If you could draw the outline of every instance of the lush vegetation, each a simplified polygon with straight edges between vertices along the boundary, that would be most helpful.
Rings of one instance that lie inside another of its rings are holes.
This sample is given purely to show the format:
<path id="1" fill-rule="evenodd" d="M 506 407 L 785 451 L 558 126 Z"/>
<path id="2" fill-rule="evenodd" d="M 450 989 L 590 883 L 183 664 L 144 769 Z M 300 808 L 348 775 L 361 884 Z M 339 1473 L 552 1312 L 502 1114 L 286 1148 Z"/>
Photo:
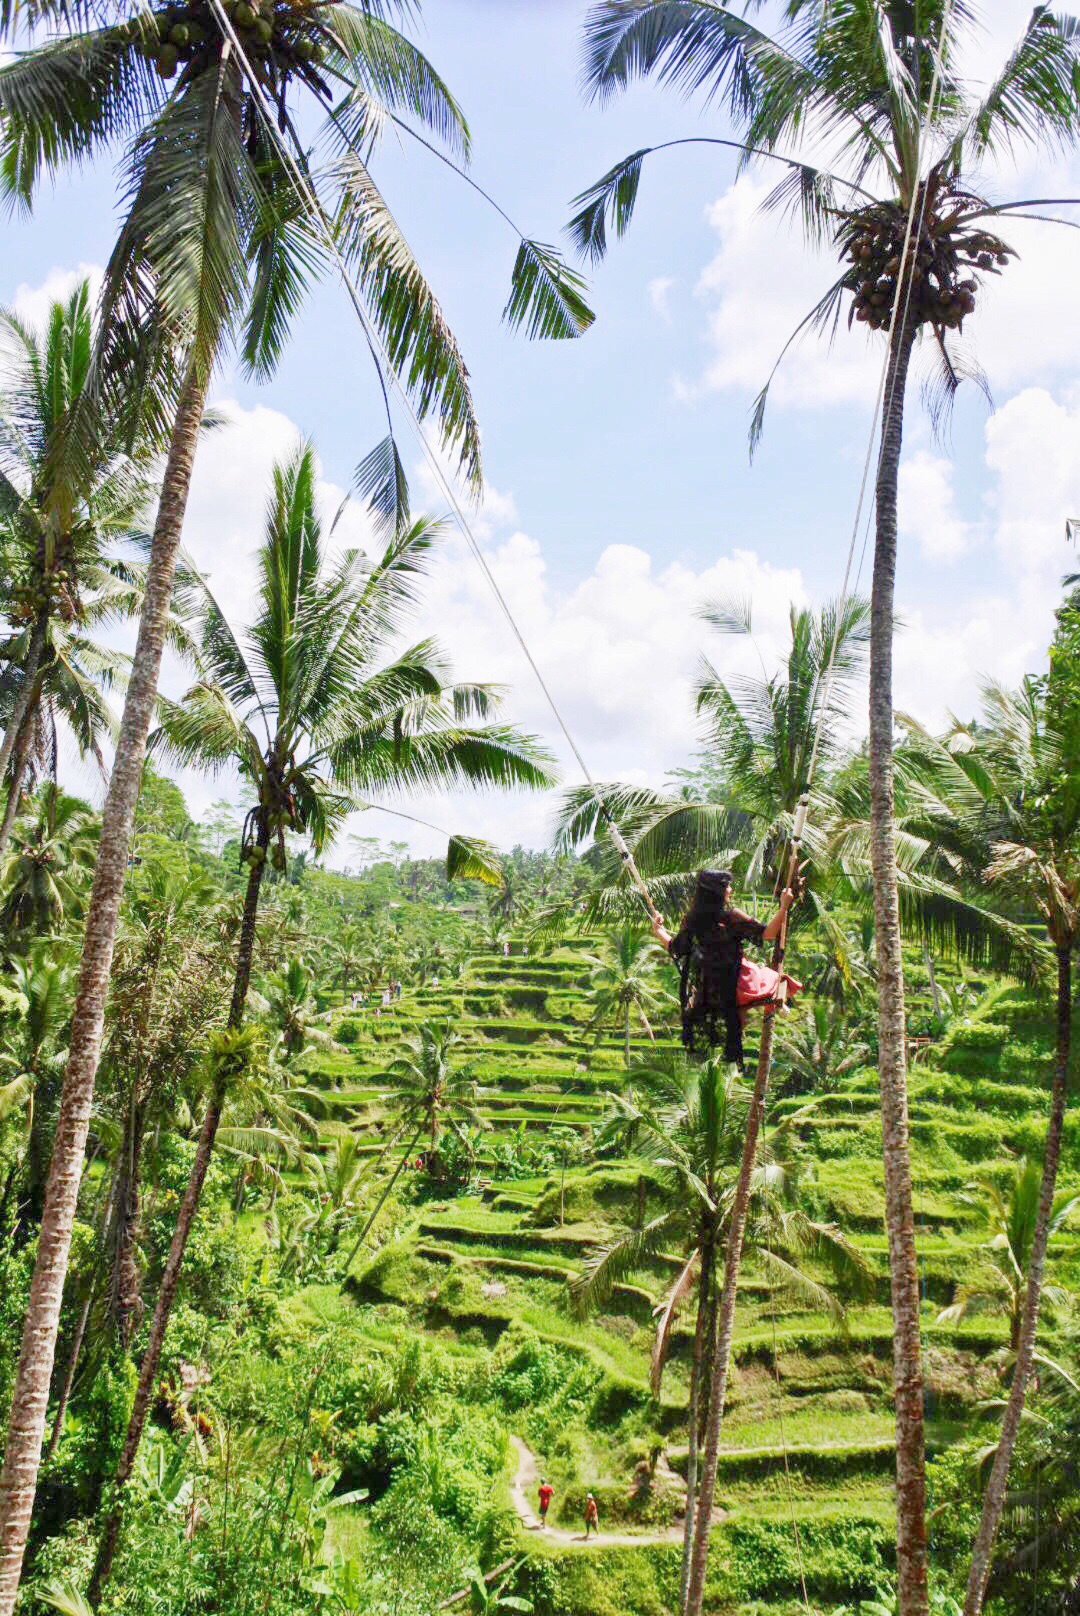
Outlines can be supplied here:
<path id="1" fill-rule="evenodd" d="M 24 1594 L 28 1611 L 72 1602 L 89 1585 L 204 1128 L 207 1103 L 220 1115 L 159 1347 L 102 1609 L 430 1611 L 470 1584 L 541 1612 L 656 1612 L 677 1608 L 695 1360 L 718 1247 L 745 1128 L 745 1089 L 721 1063 L 689 1064 L 679 1049 L 670 970 L 627 921 L 602 919 L 619 900 L 601 854 L 507 854 L 503 886 L 485 887 L 365 841 L 349 873 L 321 868 L 290 829 L 278 860 L 253 863 L 259 836 L 221 810 L 193 823 L 175 786 L 147 765 L 125 897 Z M 852 1603 L 888 1586 L 893 1563 L 891 1344 L 864 869 L 851 825 L 863 763 L 834 752 L 813 881 L 790 952 L 809 996 L 783 1020 L 752 1202 L 717 1483 L 706 1605 L 787 1605 Z M 983 804 L 1015 753 L 1019 703 L 997 692 L 983 722 L 937 741 L 918 732 L 902 750 L 912 881 L 922 870 L 935 917 L 908 949 L 913 1147 L 926 1365 L 935 1589 L 961 1593 L 993 1421 L 1012 1378 L 1045 1137 L 1055 1020 L 1035 911 L 1009 887 L 998 907 L 941 874 L 951 844 L 915 835 L 947 798 L 952 843 L 970 823 L 999 848 Z M 49 783 L 23 796 L 3 877 L 7 921 L 3 1016 L 4 1390 L 8 1389 L 27 1295 L 91 864 L 95 816 Z M 1075 1563 L 1080 1497 L 1065 1435 L 1075 1412 L 1080 1136 L 1067 1116 L 1029 1427 L 1021 1434 L 992 1592 L 1003 1608 L 1026 1602 L 1038 1543 L 1041 1609 L 1066 1601 Z M 261 871 L 245 1045 L 226 1043 L 243 900 Z M 512 1491 L 521 1458 L 511 1435 L 535 1455 L 556 1488 L 547 1540 L 523 1529 Z M 742 814 L 742 860 L 761 845 L 754 805 L 732 784 L 723 811 Z M 637 848 L 671 815 L 691 812 L 686 798 L 642 804 Z M 603 1533 L 587 1554 L 577 1542 L 586 1489 L 599 1500 Z M 978 754 L 980 798 L 960 793 L 954 762 Z M 1046 686 L 1022 695 L 1046 736 Z M 799 629 L 775 694 L 798 679 Z M 51 836 L 62 822 L 68 858 L 54 861 Z M 1013 974 L 994 968 L 999 947 L 1015 949 Z"/>
<path id="2" fill-rule="evenodd" d="M 0 192 L 28 208 L 44 178 L 114 147 L 123 151 L 124 215 L 96 310 L 84 285 L 37 330 L 0 316 L 0 1317 L 0 1613 L 426 1616 L 442 1608 L 594 1616 L 842 1608 L 908 1616 L 1075 1612 L 1080 1539 L 1080 1129 L 1069 1105 L 1080 903 L 1080 587 L 1068 579 L 1044 676 L 986 690 L 981 711 L 937 734 L 892 712 L 891 669 L 898 474 L 908 365 L 918 340 L 937 348 L 949 394 L 962 374 L 952 337 L 1011 252 L 970 174 L 994 152 L 1080 133 L 1080 33 L 1040 7 L 983 101 L 953 73 L 973 18 L 963 7 L 790 6 L 776 38 L 710 0 L 601 0 L 587 19 L 587 86 L 605 96 L 642 74 L 727 100 L 727 146 L 785 166 L 777 193 L 846 263 L 812 323 L 850 315 L 888 338 L 871 597 L 792 611 L 786 659 L 760 679 L 726 680 L 705 658 L 694 695 L 704 746 L 661 791 L 614 782 L 564 795 L 553 850 L 500 852 L 457 828 L 443 864 L 354 837 L 352 868 L 328 867 L 353 812 L 441 791 L 549 790 L 548 751 L 499 717 L 499 691 L 452 668 L 436 640 L 409 633 L 442 525 L 410 509 L 388 377 L 479 489 L 481 444 L 462 354 L 371 173 L 387 122 L 458 167 L 470 153 L 462 109 L 409 36 L 414 8 L 397 0 L 192 0 L 137 12 L 81 0 L 1 3 Z M 371 553 L 340 548 L 320 506 L 315 448 L 305 443 L 273 471 L 249 622 L 231 623 L 179 547 L 214 368 L 233 353 L 255 377 L 273 372 L 307 284 L 329 267 L 343 273 L 362 316 L 389 431 L 356 472 Z M 699 868 L 725 865 L 801 990 L 791 1011 L 750 1018 L 747 1069 L 682 1045 L 664 922 L 686 909 Z M 505 319 L 539 338 L 579 337 L 592 321 L 581 277 L 552 248 L 520 236 Z M 572 236 L 593 259 L 630 223 L 644 156 L 640 150 L 581 197 Z M 224 775 L 239 797 L 194 820 L 170 768 Z M 109 777 L 101 812 L 66 791 L 60 763 L 68 744 Z M 753 634 L 747 603 L 712 602 L 701 613 L 713 632 Z M 794 156 L 810 124 L 834 136 L 835 172 Z M 186 667 L 185 694 L 158 691 L 166 646 Z M 869 745 L 846 741 L 868 676 Z M 555 1487 L 547 1525 L 533 1517 L 540 1475 Z M 115 624 L 138 619 L 134 652 L 115 650 Z"/>

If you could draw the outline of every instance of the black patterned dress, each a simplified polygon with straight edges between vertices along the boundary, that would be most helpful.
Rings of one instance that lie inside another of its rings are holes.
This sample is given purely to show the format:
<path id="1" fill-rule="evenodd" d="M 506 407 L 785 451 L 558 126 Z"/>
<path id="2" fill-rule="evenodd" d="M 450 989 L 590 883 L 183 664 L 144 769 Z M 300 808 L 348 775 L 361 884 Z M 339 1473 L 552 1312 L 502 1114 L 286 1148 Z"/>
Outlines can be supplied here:
<path id="1" fill-rule="evenodd" d="M 720 1028 L 723 1024 L 724 1059 L 743 1065 L 742 1032 L 737 997 L 744 942 L 760 947 L 764 937 L 764 924 L 736 909 L 726 910 L 702 935 L 692 922 L 685 924 L 669 945 L 669 952 L 679 965 L 682 1041 L 689 1051 L 695 1050 L 697 1034 L 701 1034 L 710 1048 L 721 1043 Z"/>

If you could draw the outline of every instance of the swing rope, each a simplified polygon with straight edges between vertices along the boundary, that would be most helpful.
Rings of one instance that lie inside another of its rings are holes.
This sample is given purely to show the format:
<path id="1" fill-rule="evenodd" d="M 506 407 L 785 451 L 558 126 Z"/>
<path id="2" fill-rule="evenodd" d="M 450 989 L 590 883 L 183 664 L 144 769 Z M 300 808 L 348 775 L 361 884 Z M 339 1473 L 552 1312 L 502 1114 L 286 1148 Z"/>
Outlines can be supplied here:
<path id="1" fill-rule="evenodd" d="M 628 875 L 653 919 L 661 918 L 634 859 L 493 574 L 455 490 L 433 450 L 376 327 L 369 318 L 316 191 L 279 130 L 267 87 L 260 82 L 221 0 L 210 0 L 211 8 L 246 71 L 254 102 L 272 143 L 277 146 L 303 201 L 312 211 L 336 265 L 383 381 L 395 392 L 427 464 L 580 769 Z M 886 349 L 871 422 L 852 531 L 806 781 L 795 812 L 789 843 L 788 886 L 795 879 L 809 805 L 809 797 L 820 755 L 824 722 L 833 688 L 841 628 L 889 370 L 892 345 L 904 291 L 904 316 L 907 320 L 912 281 L 908 259 L 918 201 L 924 121 L 920 113 L 916 149 L 916 181 L 907 216 L 900 268 L 891 312 Z M 749 1183 L 771 1063 L 771 1028 L 765 1027 L 740 1179 L 730 1229 L 721 1312 L 728 1306 L 733 1323 L 734 1297 L 741 1257 Z M 928 122 L 939 94 L 943 46 L 953 0 L 945 0 L 928 106 Z M 785 909 L 774 947 L 774 969 L 783 963 L 789 915 Z M 697 1532 L 707 1526 L 714 1503 L 702 1493 L 698 1506 Z M 799 1536 L 796 1524 L 802 1594 L 808 1616 L 809 1609 Z M 794 1521 L 787 1447 L 781 1423 L 785 1470 Z M 718 1366 L 721 1419 L 727 1363 Z M 895 394 L 895 376 L 887 404 L 891 413 Z"/>
<path id="2" fill-rule="evenodd" d="M 710 1410 L 707 1449 L 712 1448 L 712 1463 L 707 1456 L 695 1530 L 695 1543 L 708 1531 L 713 1504 L 716 1468 L 734 1323 L 736 1296 L 749 1203 L 750 1185 L 771 1071 L 773 1032 L 768 1010 L 764 1019 L 756 1079 L 747 1120 L 747 1130 L 729 1228 L 716 1343 L 724 1342 L 714 1370 L 714 1408 Z M 909 252 L 920 195 L 920 179 L 925 117 L 919 112 L 915 158 L 915 183 L 910 201 L 882 368 L 867 446 L 852 532 L 805 788 L 798 803 L 791 834 L 787 885 L 795 877 L 814 775 L 820 754 L 824 722 L 832 689 L 841 628 L 886 387 L 902 297 L 905 323 L 908 315 L 913 263 L 909 263 Z M 940 91 L 943 51 L 952 0 L 945 0 L 925 121 L 931 123 Z M 786 949 L 788 911 L 784 911 L 774 947 L 773 966 L 778 972 Z M 773 1017 L 786 995 L 786 984 L 782 978 L 775 984 Z M 782 1441 L 790 1507 L 794 1513 L 786 1440 Z M 890 416 L 895 398 L 895 374 L 888 401 Z M 700 1596 L 702 1589 L 692 1583 L 691 1593 Z"/>
<path id="3" fill-rule="evenodd" d="M 335 264 L 380 373 L 380 380 L 394 391 L 439 490 L 448 505 L 458 527 L 532 673 L 591 792 L 626 871 L 653 919 L 660 916 L 629 848 L 525 638 L 477 540 L 458 494 L 432 447 L 377 328 L 369 316 L 313 184 L 279 130 L 266 87 L 260 81 L 221 0 L 210 0 L 212 11 L 246 71 L 252 91 L 252 98 L 267 132 L 287 166 L 304 204 L 311 210 Z"/>

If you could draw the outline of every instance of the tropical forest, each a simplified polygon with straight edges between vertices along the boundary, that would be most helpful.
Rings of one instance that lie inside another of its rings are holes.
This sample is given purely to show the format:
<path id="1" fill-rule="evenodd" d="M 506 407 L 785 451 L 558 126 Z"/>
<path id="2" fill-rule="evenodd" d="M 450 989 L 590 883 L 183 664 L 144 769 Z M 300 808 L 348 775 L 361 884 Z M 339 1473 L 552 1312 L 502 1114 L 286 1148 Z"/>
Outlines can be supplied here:
<path id="1" fill-rule="evenodd" d="M 0 0 L 0 1376 L 0 1616 L 1060 1616 L 1080 1616 L 1080 1126 L 1073 1031 L 1080 999 L 1080 360 L 1075 313 L 1080 156 L 1080 19 L 1052 8 L 955 0 L 108 0 L 104 0 Z"/>

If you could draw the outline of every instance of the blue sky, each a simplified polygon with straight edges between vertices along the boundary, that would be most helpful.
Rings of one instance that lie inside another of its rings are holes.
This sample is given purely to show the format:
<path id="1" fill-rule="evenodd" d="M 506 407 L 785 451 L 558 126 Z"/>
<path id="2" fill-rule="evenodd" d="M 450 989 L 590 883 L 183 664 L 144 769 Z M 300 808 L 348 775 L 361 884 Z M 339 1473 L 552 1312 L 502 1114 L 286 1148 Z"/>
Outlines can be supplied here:
<path id="1" fill-rule="evenodd" d="M 634 228 L 592 279 L 596 326 L 580 343 L 531 344 L 499 324 L 516 242 L 503 224 L 427 153 L 389 137 L 374 168 L 458 335 L 472 374 L 490 490 L 476 529 L 596 773 L 657 782 L 694 747 L 688 685 L 707 638 L 693 611 L 707 597 L 733 589 L 753 596 L 760 649 L 768 662 L 781 648 L 789 600 L 817 602 L 838 590 L 853 519 L 879 357 L 860 331 L 842 332 L 831 356 L 811 338 L 785 367 L 755 464 L 745 449 L 749 405 L 790 329 L 831 271 L 758 206 L 767 180 L 752 173 L 735 185 L 733 161 L 714 147 L 661 154 L 647 169 Z M 974 707 L 980 675 L 1013 680 L 1040 662 L 1067 553 L 1063 520 L 1080 512 L 1080 338 L 1073 305 L 1080 241 L 1072 231 L 1017 224 L 1011 231 L 1022 260 L 987 296 L 970 328 L 994 391 L 993 413 L 972 389 L 959 403 L 948 444 L 934 442 L 913 388 L 902 489 L 902 547 L 898 595 L 906 626 L 897 645 L 898 702 L 931 723 Z M 574 195 L 630 149 L 683 135 L 726 133 L 723 118 L 644 86 L 603 108 L 586 105 L 578 84 L 582 0 L 429 0 L 417 36 L 462 103 L 473 133 L 473 172 L 529 235 L 557 241 Z M 242 621 L 270 459 L 300 431 L 316 440 L 331 502 L 382 429 L 360 334 L 341 290 L 327 285 L 307 304 L 278 377 L 257 389 L 229 370 L 216 388 L 234 423 L 203 448 L 185 539 Z M 115 227 L 115 176 L 104 164 L 43 195 L 32 220 L 7 220 L 0 295 L 33 313 L 77 266 L 104 263 Z M 419 624 L 442 634 L 462 675 L 508 681 L 510 715 L 550 737 L 554 726 L 459 540 L 449 537 Z M 433 819 L 509 841 L 544 841 L 551 803 L 490 801 L 421 804 Z M 996 196 L 1077 194 L 1077 164 L 1043 155 L 986 177 Z M 970 64 L 975 76 L 1006 52 L 1031 7 L 995 2 Z M 707 648 L 722 669 L 757 665 L 749 647 L 715 641 Z M 197 807 L 229 786 L 184 781 Z M 418 502 L 437 508 L 429 477 L 416 466 Z M 392 822 L 367 815 L 356 829 L 397 836 Z M 417 834 L 413 845 L 433 851 L 438 839 Z"/>

